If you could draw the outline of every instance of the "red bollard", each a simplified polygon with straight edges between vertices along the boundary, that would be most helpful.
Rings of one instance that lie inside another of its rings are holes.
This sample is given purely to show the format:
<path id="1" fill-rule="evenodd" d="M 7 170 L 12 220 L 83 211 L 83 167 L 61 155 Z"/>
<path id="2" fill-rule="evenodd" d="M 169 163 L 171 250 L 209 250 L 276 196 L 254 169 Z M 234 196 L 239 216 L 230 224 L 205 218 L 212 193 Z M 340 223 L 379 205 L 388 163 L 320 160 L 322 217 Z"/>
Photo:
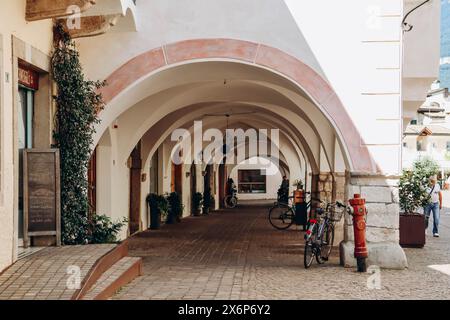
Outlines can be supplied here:
<path id="1" fill-rule="evenodd" d="M 352 211 L 353 219 L 354 234 L 355 246 L 355 250 L 354 255 L 357 260 L 358 272 L 367 272 L 366 260 L 368 257 L 368 251 L 366 243 L 366 220 L 367 210 L 365 205 L 367 200 L 361 198 L 361 195 L 355 193 L 354 199 L 348 200 L 353 209 Z"/>

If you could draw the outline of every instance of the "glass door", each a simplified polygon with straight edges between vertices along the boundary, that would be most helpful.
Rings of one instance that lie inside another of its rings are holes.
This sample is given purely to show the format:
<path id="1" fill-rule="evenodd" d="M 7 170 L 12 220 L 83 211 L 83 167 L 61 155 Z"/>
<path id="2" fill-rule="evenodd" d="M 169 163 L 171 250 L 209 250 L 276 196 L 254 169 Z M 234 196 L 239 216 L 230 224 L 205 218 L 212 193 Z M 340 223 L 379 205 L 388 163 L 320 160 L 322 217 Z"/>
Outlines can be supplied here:
<path id="1" fill-rule="evenodd" d="M 23 186 L 24 183 L 23 178 L 23 150 L 33 148 L 33 124 L 34 102 L 34 95 L 33 91 L 20 86 L 18 96 L 18 140 L 19 162 L 19 202 L 18 207 L 19 215 L 18 219 L 19 227 L 18 233 L 19 237 L 19 246 L 23 246 L 24 211 Z"/>

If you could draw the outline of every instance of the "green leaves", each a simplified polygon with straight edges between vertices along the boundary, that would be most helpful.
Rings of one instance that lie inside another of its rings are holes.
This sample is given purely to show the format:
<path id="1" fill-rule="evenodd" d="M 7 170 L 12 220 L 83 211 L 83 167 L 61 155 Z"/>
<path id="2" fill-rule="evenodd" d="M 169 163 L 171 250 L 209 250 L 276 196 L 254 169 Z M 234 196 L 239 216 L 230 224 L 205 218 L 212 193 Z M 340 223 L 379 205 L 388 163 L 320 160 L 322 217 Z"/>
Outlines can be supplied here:
<path id="1" fill-rule="evenodd" d="M 104 107 L 102 96 L 98 93 L 98 89 L 104 86 L 104 82 L 86 80 L 79 60 L 79 56 L 74 43 L 61 24 L 57 24 L 54 28 L 54 50 L 51 63 L 52 67 L 53 77 L 57 85 L 58 93 L 54 98 L 57 105 L 57 110 L 55 116 L 55 129 L 54 133 L 55 147 L 60 150 L 61 162 L 61 185 L 62 239 L 65 244 L 87 244 L 90 240 L 90 223 L 88 219 L 88 188 L 87 173 L 91 152 L 91 147 L 93 143 L 94 125 L 100 122 L 98 114 Z"/>
<path id="2" fill-rule="evenodd" d="M 426 189 L 429 183 L 429 177 L 435 175 L 439 172 L 439 165 L 433 160 L 429 158 L 423 158 L 416 161 L 413 165 L 413 170 L 409 171 L 405 170 L 400 180 L 399 188 L 400 208 L 406 213 L 415 213 L 419 207 L 422 207 L 428 204 L 430 200 L 430 196 Z"/>
<path id="3" fill-rule="evenodd" d="M 115 223 L 109 217 L 102 215 L 95 215 L 90 222 L 90 226 L 89 229 L 91 230 L 89 238 L 89 243 L 95 244 L 112 243 L 117 243 L 117 237 L 119 233 L 124 226 L 128 221 L 124 219 Z"/>
<path id="4" fill-rule="evenodd" d="M 181 217 L 183 213 L 183 206 L 181 198 L 179 194 L 175 192 L 173 192 L 166 196 L 166 197 L 168 204 L 168 213 L 173 217 L 177 218 L 181 218 Z"/>

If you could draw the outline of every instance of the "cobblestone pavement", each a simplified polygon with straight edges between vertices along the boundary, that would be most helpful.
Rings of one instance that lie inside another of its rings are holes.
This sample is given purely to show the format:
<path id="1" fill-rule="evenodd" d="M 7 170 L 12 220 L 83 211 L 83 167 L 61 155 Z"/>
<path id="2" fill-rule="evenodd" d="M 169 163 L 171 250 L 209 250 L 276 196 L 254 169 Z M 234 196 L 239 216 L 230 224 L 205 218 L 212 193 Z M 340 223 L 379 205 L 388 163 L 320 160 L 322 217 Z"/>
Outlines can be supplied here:
<path id="1" fill-rule="evenodd" d="M 266 218 L 267 207 L 246 206 L 234 211 L 224 211 L 205 217 L 187 218 L 180 224 L 172 226 L 164 226 L 162 230 L 146 232 L 131 240 L 130 254 L 144 258 L 144 275 L 122 289 L 113 299 L 187 299 L 191 300 L 204 299 L 350 299 L 450 299 L 450 276 L 427 266 L 432 265 L 450 265 L 450 215 L 443 213 L 441 230 L 442 236 L 439 240 L 429 236 L 427 246 L 423 249 L 406 249 L 409 262 L 409 269 L 403 271 L 381 270 L 381 290 L 370 290 L 367 285 L 370 274 L 358 274 L 355 270 L 342 268 L 336 255 L 325 265 L 314 264 L 311 269 L 305 270 L 303 266 L 303 237 L 299 231 L 293 230 L 282 232 L 272 229 Z"/>
<path id="2" fill-rule="evenodd" d="M 21 259 L 0 275 L 0 300 L 70 300 L 76 290 L 68 288 L 68 281 L 71 274 L 68 274 L 68 266 L 75 266 L 80 267 L 82 281 L 97 260 L 115 247 L 115 245 L 90 245 L 88 246 L 76 246 L 53 248 L 47 248 L 25 258 Z"/>

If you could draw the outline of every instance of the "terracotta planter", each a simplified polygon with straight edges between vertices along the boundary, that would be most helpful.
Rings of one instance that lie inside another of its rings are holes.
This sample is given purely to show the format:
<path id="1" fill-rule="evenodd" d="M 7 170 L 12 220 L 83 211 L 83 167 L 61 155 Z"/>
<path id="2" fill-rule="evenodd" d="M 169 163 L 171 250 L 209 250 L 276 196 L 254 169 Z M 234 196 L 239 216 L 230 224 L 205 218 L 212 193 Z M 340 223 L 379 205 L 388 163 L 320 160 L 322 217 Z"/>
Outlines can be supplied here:
<path id="1" fill-rule="evenodd" d="M 426 242 L 425 231 L 425 216 L 420 214 L 400 214 L 400 245 L 403 247 L 419 248 L 423 248 Z"/>

